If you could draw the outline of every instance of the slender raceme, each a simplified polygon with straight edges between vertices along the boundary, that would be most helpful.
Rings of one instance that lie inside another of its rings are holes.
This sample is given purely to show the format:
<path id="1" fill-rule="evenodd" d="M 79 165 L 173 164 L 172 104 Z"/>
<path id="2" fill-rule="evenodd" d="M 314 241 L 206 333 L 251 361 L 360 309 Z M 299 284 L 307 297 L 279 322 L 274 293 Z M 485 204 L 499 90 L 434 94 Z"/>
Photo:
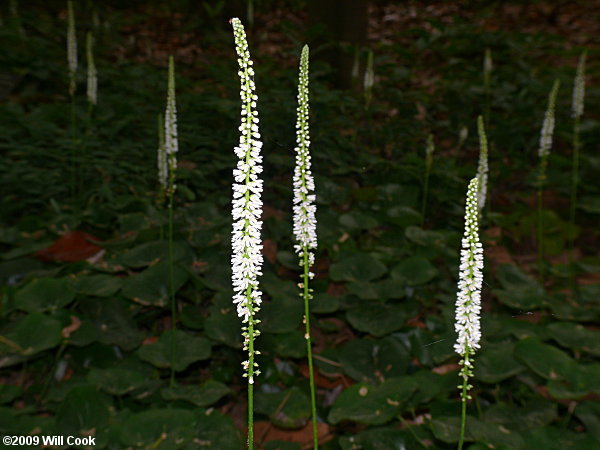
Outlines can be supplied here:
<path id="1" fill-rule="evenodd" d="M 158 177 L 159 187 L 157 199 L 157 204 L 159 209 L 162 210 L 168 190 L 168 176 L 169 172 L 165 147 L 165 125 L 163 113 L 159 113 L 157 117 L 158 121 L 158 134 L 157 159 Z M 162 216 L 160 222 L 160 240 L 162 241 L 164 237 L 163 224 Z"/>
<path id="2" fill-rule="evenodd" d="M 238 18 L 234 18 L 229 21 L 232 23 L 238 59 L 241 88 L 240 93 L 242 104 L 241 112 L 240 139 L 234 151 L 239 160 L 234 171 L 232 210 L 233 221 L 231 262 L 232 266 L 233 302 L 237 308 L 237 312 L 245 324 L 242 329 L 244 340 L 244 348 L 248 353 L 248 359 L 242 363 L 244 370 L 244 377 L 248 377 L 248 448 L 253 449 L 253 386 L 255 379 L 260 373 L 254 356 L 260 353 L 254 349 L 254 340 L 261 333 L 255 327 L 260 321 L 254 317 L 259 309 L 262 300 L 258 282 L 263 262 L 261 237 L 262 221 L 261 222 L 263 181 L 258 177 L 262 171 L 262 157 L 260 153 L 262 146 L 258 125 L 259 120 L 256 108 L 257 95 L 255 91 L 253 62 L 250 58 L 244 27 Z"/>
<path id="3" fill-rule="evenodd" d="M 570 249 L 569 254 L 570 264 L 570 281 L 572 289 L 576 288 L 576 284 L 574 281 L 574 259 L 575 247 L 574 238 L 575 216 L 577 201 L 577 193 L 579 177 L 579 157 L 581 144 L 580 139 L 580 123 L 584 110 L 585 86 L 585 76 L 586 50 L 580 56 L 574 83 L 572 98 L 572 116 L 574 120 L 573 131 L 573 139 L 572 143 L 573 149 L 570 201 L 569 228 L 569 236 Z"/>
<path id="4" fill-rule="evenodd" d="M 434 138 L 433 134 L 429 134 L 427 140 L 426 148 L 425 153 L 425 171 L 423 192 L 422 201 L 421 214 L 422 218 L 421 225 L 423 227 L 425 222 L 427 201 L 429 186 L 429 179 L 432 165 L 433 161 L 433 154 L 435 149 Z"/>
<path id="5" fill-rule="evenodd" d="M 546 171 L 550 150 L 552 146 L 552 142 L 555 123 L 555 107 L 557 95 L 560 85 L 560 81 L 556 79 L 548 98 L 548 103 L 540 135 L 540 140 L 538 152 L 540 159 L 540 165 L 538 177 L 537 202 L 537 236 L 538 258 L 538 268 L 541 280 L 543 285 L 545 273 L 543 231 L 543 190 L 546 178 Z"/>
<path id="6" fill-rule="evenodd" d="M 71 0 L 68 0 L 67 5 L 68 12 L 67 21 L 67 53 L 69 76 L 69 95 L 73 98 L 76 88 L 76 75 L 78 63 L 76 33 L 74 12 L 73 8 L 73 4 Z"/>
<path id="7" fill-rule="evenodd" d="M 478 217 L 479 213 L 478 202 L 478 178 L 473 178 L 469 184 L 467 193 L 465 219 L 465 230 L 463 238 L 459 271 L 459 278 L 455 314 L 455 330 L 458 335 L 454 348 L 461 357 L 460 363 L 462 367 L 459 373 L 463 380 L 462 387 L 460 385 L 462 406 L 461 411 L 461 428 L 458 449 L 461 450 L 463 446 L 466 422 L 466 403 L 471 397 L 468 393 L 472 386 L 468 382 L 469 377 L 473 376 L 473 370 L 472 357 L 476 350 L 480 348 L 479 342 L 481 337 L 480 323 L 483 258 L 483 250 L 479 238 Z"/>
<path id="8" fill-rule="evenodd" d="M 487 192 L 488 174 L 489 169 L 488 166 L 488 145 L 483 116 L 478 116 L 478 129 L 480 148 L 479 162 L 477 171 L 478 187 L 478 205 L 480 216 L 485 205 Z"/>
<path id="9" fill-rule="evenodd" d="M 166 183 L 166 193 L 168 197 L 168 255 L 169 277 L 169 289 L 171 308 L 171 317 L 173 333 L 171 335 L 171 373 L 170 384 L 172 388 L 175 383 L 175 360 L 176 356 L 175 339 L 175 333 L 177 321 L 177 311 L 174 288 L 173 244 L 173 206 L 174 192 L 176 188 L 176 174 L 177 162 L 176 155 L 178 148 L 177 118 L 175 85 L 174 62 L 173 57 L 169 56 L 167 104 L 166 106 L 164 128 L 164 158 L 163 165 L 159 170 L 159 180 L 163 182 L 165 181 L 160 177 L 164 176 L 164 165 L 166 161 L 168 176 Z"/>
<path id="10" fill-rule="evenodd" d="M 312 298 L 312 291 L 309 287 L 309 280 L 314 276 L 310 269 L 314 262 L 314 251 L 317 247 L 316 224 L 316 211 L 314 190 L 315 188 L 314 179 L 311 172 L 311 158 L 309 150 L 310 143 L 309 126 L 309 92 L 308 88 L 309 48 L 305 45 L 302 50 L 299 73 L 298 100 L 296 132 L 296 164 L 293 179 L 294 204 L 293 209 L 294 223 L 293 230 L 296 241 L 295 250 L 300 259 L 300 266 L 303 267 L 302 285 L 305 308 L 304 320 L 309 372 L 314 449 L 318 449 L 318 440 L 316 406 L 316 398 L 310 328 L 310 320 L 309 303 Z"/>
<path id="11" fill-rule="evenodd" d="M 86 48 L 87 70 L 87 88 L 86 92 L 88 101 L 91 106 L 97 104 L 97 72 L 95 64 L 93 52 L 94 40 L 92 33 L 88 32 L 86 36 Z"/>

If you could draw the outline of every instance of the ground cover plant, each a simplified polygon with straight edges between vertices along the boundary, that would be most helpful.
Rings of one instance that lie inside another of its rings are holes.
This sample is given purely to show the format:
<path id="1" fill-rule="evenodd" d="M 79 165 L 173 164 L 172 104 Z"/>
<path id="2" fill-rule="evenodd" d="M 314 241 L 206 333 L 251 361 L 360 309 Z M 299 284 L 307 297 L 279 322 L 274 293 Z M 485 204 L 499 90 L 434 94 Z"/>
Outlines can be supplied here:
<path id="1" fill-rule="evenodd" d="M 2 47 L 0 55 L 0 432 L 9 436 L 72 436 L 96 438 L 92 448 L 197 449 L 402 449 L 600 449 L 600 295 L 598 242 L 600 143 L 597 25 L 585 5 L 501 1 L 468 9 L 457 2 L 369 2 L 366 42 L 352 46 L 324 33 L 324 25 L 312 22 L 307 1 L 191 2 L 127 4 L 116 2 L 11 2 L 0 7 Z M 352 86 L 339 87 L 331 47 L 350 56 Z"/>

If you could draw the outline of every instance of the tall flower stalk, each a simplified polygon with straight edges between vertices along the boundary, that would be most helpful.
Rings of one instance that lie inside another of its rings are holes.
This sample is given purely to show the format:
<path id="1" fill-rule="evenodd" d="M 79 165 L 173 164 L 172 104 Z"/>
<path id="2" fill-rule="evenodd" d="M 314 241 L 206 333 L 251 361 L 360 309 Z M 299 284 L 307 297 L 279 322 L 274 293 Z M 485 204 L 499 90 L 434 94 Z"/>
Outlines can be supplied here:
<path id="1" fill-rule="evenodd" d="M 579 177 L 579 157 L 581 145 L 580 138 L 580 121 L 584 111 L 585 85 L 585 76 L 586 50 L 580 56 L 574 83 L 572 98 L 572 116 L 574 120 L 573 129 L 573 140 L 572 144 L 573 148 L 571 185 L 570 202 L 569 225 L 569 230 L 570 250 L 569 254 L 570 264 L 570 280 L 572 288 L 575 288 L 574 277 L 574 257 L 575 247 L 574 238 L 575 216 L 577 200 L 577 192 Z"/>
<path id="2" fill-rule="evenodd" d="M 69 76 L 69 94 L 72 98 L 74 95 L 76 87 L 76 75 L 78 63 L 77 50 L 77 45 L 75 20 L 72 0 L 67 0 L 67 53 Z"/>
<path id="3" fill-rule="evenodd" d="M 489 169 L 488 164 L 488 145 L 483 116 L 478 116 L 478 129 L 480 148 L 479 162 L 477 171 L 478 187 L 478 205 L 480 217 L 486 201 L 488 178 L 488 173 Z"/>
<path id="4" fill-rule="evenodd" d="M 493 69 L 493 62 L 490 48 L 486 48 L 484 55 L 483 66 L 483 78 L 485 101 L 484 114 L 485 124 L 489 126 L 491 104 L 491 76 Z"/>
<path id="5" fill-rule="evenodd" d="M 158 207 L 161 212 L 164 204 L 168 189 L 169 173 L 166 151 L 165 150 L 165 125 L 163 113 L 159 113 L 157 117 L 158 121 L 158 134 L 157 159 L 158 177 L 159 187 L 157 199 L 157 203 Z M 161 216 L 160 223 L 160 240 L 162 241 L 164 237 L 163 221 Z"/>
<path id="6" fill-rule="evenodd" d="M 90 106 L 90 111 L 97 103 L 97 72 L 95 64 L 93 52 L 94 40 L 92 33 L 88 31 L 86 38 L 86 48 L 87 70 L 87 88 L 86 92 L 88 101 Z"/>
<path id="7" fill-rule="evenodd" d="M 560 81 L 556 79 L 548 98 L 548 103 L 540 135 L 540 140 L 538 152 L 540 159 L 540 164 L 538 176 L 537 203 L 537 236 L 538 258 L 538 267 L 542 284 L 543 284 L 545 273 L 544 255 L 543 210 L 543 190 L 546 179 L 546 170 L 548 162 L 548 157 L 551 148 L 555 123 L 555 107 L 557 94 L 560 86 Z"/>
<path id="8" fill-rule="evenodd" d="M 238 74 L 240 78 L 241 88 L 240 93 L 242 104 L 241 112 L 240 139 L 234 151 L 239 160 L 234 171 L 232 210 L 233 221 L 231 262 L 232 266 L 233 302 L 237 307 L 237 312 L 243 321 L 242 334 L 244 338 L 244 350 L 248 352 L 248 359 L 242 363 L 244 370 L 244 375 L 248 380 L 248 448 L 253 449 L 253 387 L 255 379 L 260 373 L 254 356 L 260 353 L 254 349 L 254 340 L 260 333 L 256 326 L 260 322 L 255 316 L 262 302 L 258 279 L 261 274 L 263 260 L 260 234 L 262 227 L 261 217 L 263 181 L 258 177 L 262 171 L 260 151 L 262 147 L 258 125 L 259 120 L 256 108 L 257 97 L 255 90 L 253 63 L 250 56 L 244 27 L 238 18 L 234 18 L 230 20 L 233 29 L 239 68 Z"/>
<path id="9" fill-rule="evenodd" d="M 175 84 L 174 63 L 173 56 L 170 56 L 168 70 L 168 87 L 164 126 L 164 157 L 166 161 L 162 162 L 163 166 L 159 170 L 159 178 L 164 184 L 164 179 L 160 178 L 164 175 L 164 164 L 166 163 L 168 175 L 166 182 L 166 193 L 168 200 L 168 255 L 169 277 L 169 289 L 171 308 L 171 317 L 173 333 L 171 335 L 171 370 L 170 385 L 174 387 L 175 381 L 175 359 L 176 355 L 175 340 L 175 333 L 177 321 L 177 311 L 175 298 L 174 285 L 173 246 L 173 206 L 174 192 L 176 188 L 176 172 L 177 164 L 176 155 L 178 148 L 177 118 Z"/>
<path id="10" fill-rule="evenodd" d="M 309 280 L 314 276 L 310 269 L 315 259 L 313 251 L 317 248 L 316 223 L 316 211 L 314 190 L 315 188 L 314 179 L 311 172 L 311 158 L 309 150 L 310 143 L 309 126 L 309 92 L 308 88 L 309 56 L 309 48 L 305 45 L 302 49 L 299 72 L 297 119 L 296 156 L 296 164 L 293 179 L 294 204 L 293 208 L 294 222 L 293 230 L 297 244 L 293 247 L 300 259 L 300 265 L 303 269 L 301 288 L 303 292 L 305 311 L 304 317 L 310 385 L 313 438 L 314 449 L 318 449 L 318 437 L 316 407 L 316 398 L 310 328 L 310 320 L 309 303 L 312 298 L 312 291 L 309 287 Z"/>
<path id="11" fill-rule="evenodd" d="M 424 183 L 422 201 L 421 214 L 422 218 L 421 225 L 423 228 L 425 221 L 427 200 L 429 187 L 429 181 L 431 169 L 433 161 L 433 154 L 435 149 L 434 138 L 433 134 L 429 134 L 427 140 L 425 152 L 425 168 Z"/>
<path id="12" fill-rule="evenodd" d="M 459 373 L 464 383 L 460 386 L 462 403 L 461 414 L 461 425 L 458 449 L 461 450 L 464 442 L 466 422 L 466 408 L 467 400 L 472 399 L 468 392 L 473 387 L 468 383 L 469 377 L 473 377 L 473 368 L 472 359 L 476 350 L 480 348 L 479 342 L 481 337 L 480 323 L 482 275 L 483 263 L 483 250 L 479 238 L 478 217 L 479 213 L 478 202 L 478 188 L 479 182 L 477 178 L 473 178 L 469 183 L 466 200 L 465 229 L 462 245 L 459 273 L 458 289 L 455 314 L 455 331 L 459 334 L 453 349 L 461 356 L 460 366 L 462 366 Z"/>

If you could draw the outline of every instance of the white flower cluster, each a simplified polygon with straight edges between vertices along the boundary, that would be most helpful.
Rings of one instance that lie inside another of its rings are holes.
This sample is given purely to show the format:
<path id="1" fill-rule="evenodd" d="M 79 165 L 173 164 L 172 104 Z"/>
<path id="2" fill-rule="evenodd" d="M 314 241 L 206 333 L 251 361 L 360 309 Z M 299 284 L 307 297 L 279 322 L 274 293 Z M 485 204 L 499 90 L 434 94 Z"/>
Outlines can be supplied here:
<path id="1" fill-rule="evenodd" d="M 549 95 L 547 108 L 540 136 L 540 141 L 538 154 L 542 158 L 546 158 L 551 150 L 555 121 L 555 104 L 558 91 L 560 84 L 559 80 L 556 80 Z"/>
<path id="2" fill-rule="evenodd" d="M 158 172 L 158 179 L 162 190 L 161 193 L 161 202 L 164 198 L 163 195 L 167 192 L 168 186 L 168 171 L 167 158 L 165 150 L 164 125 L 164 119 L 161 113 L 158 117 L 158 156 L 157 160 Z"/>
<path id="3" fill-rule="evenodd" d="M 69 73 L 70 84 L 69 85 L 69 94 L 73 95 L 75 91 L 75 76 L 78 64 L 77 51 L 77 45 L 75 24 L 75 20 L 72 1 L 70 0 L 67 3 L 68 14 L 67 21 L 68 19 L 67 28 L 67 54 Z"/>
<path id="4" fill-rule="evenodd" d="M 97 72 L 94 60 L 93 53 L 93 47 L 94 41 L 92 33 L 88 31 L 86 39 L 87 72 L 87 97 L 90 104 L 95 105 L 97 104 Z"/>
<path id="5" fill-rule="evenodd" d="M 483 252 L 482 245 L 479 241 L 478 230 L 478 207 L 477 202 L 478 182 L 477 178 L 473 178 L 469 184 L 466 203 L 465 224 L 465 232 L 462 241 L 461 259 L 455 315 L 455 330 L 458 334 L 457 341 L 454 346 L 455 351 L 464 358 L 465 367 L 469 365 L 468 356 L 480 347 L 479 342 L 481 336 L 480 325 L 481 296 L 483 260 Z"/>
<path id="6" fill-rule="evenodd" d="M 584 51 L 580 57 L 574 82 L 572 102 L 572 114 L 574 118 L 582 117 L 584 110 L 585 84 L 585 74 L 586 52 Z"/>
<path id="7" fill-rule="evenodd" d="M 314 265 L 314 253 L 310 251 L 317 248 L 315 195 L 313 193 L 315 188 L 314 179 L 311 172 L 311 158 L 309 150 L 310 142 L 308 118 L 309 118 L 308 77 L 309 51 L 308 46 L 304 46 L 301 56 L 298 95 L 297 122 L 296 126 L 297 130 L 296 163 L 293 179 L 294 204 L 293 208 L 294 218 L 293 232 L 298 243 L 293 247 L 300 258 L 300 265 L 304 265 L 304 255 L 306 254 L 309 266 Z M 313 274 L 309 272 L 311 279 Z"/>
<path id="8" fill-rule="evenodd" d="M 478 116 L 478 130 L 480 145 L 480 149 L 479 162 L 477 171 L 478 189 L 478 207 L 481 212 L 485 204 L 487 192 L 487 185 L 489 168 L 488 167 L 488 143 L 484 125 L 483 116 Z"/>
<path id="9" fill-rule="evenodd" d="M 176 154 L 178 151 L 177 118 L 174 69 L 174 61 L 172 56 L 169 57 L 167 102 L 166 107 L 164 128 L 165 126 L 164 159 L 163 165 L 159 167 L 159 178 L 163 183 L 162 179 L 167 180 L 167 172 L 170 176 L 169 189 L 175 191 L 175 185 L 174 176 L 177 165 Z"/>
<path id="10" fill-rule="evenodd" d="M 239 144 L 234 151 L 239 160 L 233 172 L 234 176 L 232 210 L 233 221 L 232 244 L 232 262 L 233 303 L 237 305 L 238 314 L 248 326 L 243 327 L 244 349 L 248 350 L 249 360 L 244 362 L 243 367 L 251 385 L 254 381 L 254 375 L 260 374 L 254 359 L 254 355 L 260 353 L 254 349 L 254 338 L 261 333 L 253 327 L 260 322 L 254 317 L 261 304 L 261 294 L 257 278 L 262 274 L 261 269 L 263 261 L 261 240 L 260 236 L 262 225 L 261 219 L 262 207 L 261 195 L 263 188 L 263 183 L 259 176 L 262 171 L 260 151 L 262 146 L 258 126 L 259 121 L 256 106 L 257 97 L 255 93 L 254 75 L 244 28 L 238 18 L 233 18 L 230 22 L 232 23 L 238 59 L 241 88 L 240 94 L 242 102 L 240 130 L 241 134 Z"/>

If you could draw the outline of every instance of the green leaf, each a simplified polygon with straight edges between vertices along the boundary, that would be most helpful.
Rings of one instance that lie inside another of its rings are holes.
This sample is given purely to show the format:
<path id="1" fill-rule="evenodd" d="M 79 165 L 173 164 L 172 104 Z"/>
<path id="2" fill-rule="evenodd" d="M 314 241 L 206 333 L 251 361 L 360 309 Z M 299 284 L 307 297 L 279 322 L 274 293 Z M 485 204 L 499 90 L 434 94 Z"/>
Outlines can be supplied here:
<path id="1" fill-rule="evenodd" d="M 21 361 L 28 356 L 34 355 L 50 348 L 57 346 L 62 341 L 62 327 L 59 321 L 39 313 L 31 313 L 22 318 L 15 324 L 10 329 L 4 336 L 7 341 L 0 341 L 0 367 L 5 367 Z"/>
<path id="2" fill-rule="evenodd" d="M 580 324 L 565 322 L 555 322 L 547 326 L 548 336 L 560 343 L 562 346 L 600 356 L 600 332 L 593 329 L 587 328 Z"/>
<path id="3" fill-rule="evenodd" d="M 501 425 L 508 429 L 520 431 L 525 431 L 550 424 L 558 418 L 558 411 L 557 404 L 551 401 L 540 398 L 535 398 L 525 404 L 518 406 L 518 414 L 515 414 L 515 406 L 504 403 L 497 403 L 490 406 L 484 413 L 483 418 L 486 422 Z"/>
<path id="4" fill-rule="evenodd" d="M 427 259 L 417 256 L 413 256 L 405 259 L 391 270 L 391 275 L 392 277 L 403 281 L 412 286 L 424 284 L 430 281 L 437 276 L 438 271 Z"/>
<path id="5" fill-rule="evenodd" d="M 18 386 L 6 384 L 0 384 L 0 404 L 10 403 L 17 398 L 23 393 L 23 389 Z"/>
<path id="6" fill-rule="evenodd" d="M 416 388 L 411 377 L 400 377 L 398 378 L 390 378 L 379 386 L 363 383 L 356 384 L 343 391 L 341 395 L 337 398 L 329 413 L 328 421 L 334 424 L 347 420 L 370 425 L 381 425 L 387 422 L 397 415 L 402 409 L 402 404 L 408 400 Z"/>
<path id="7" fill-rule="evenodd" d="M 255 411 L 269 416 L 272 423 L 283 428 L 290 429 L 299 428 L 305 425 L 309 418 L 311 413 L 310 398 L 302 391 L 296 387 L 291 388 L 280 392 L 271 393 L 259 392 L 255 393 Z"/>
<path id="8" fill-rule="evenodd" d="M 238 317 L 236 309 L 231 300 L 231 295 L 223 292 L 218 292 L 213 299 L 213 305 L 208 308 L 209 314 L 204 324 L 206 335 L 211 339 L 225 344 L 234 348 L 242 348 L 242 343 L 241 329 L 242 323 L 241 318 Z"/>
<path id="9" fill-rule="evenodd" d="M 181 400 L 189 402 L 199 407 L 206 407 L 212 405 L 232 391 L 224 384 L 214 380 L 208 380 L 200 385 L 180 385 L 173 387 L 169 387 L 161 389 L 161 395 L 166 401 Z"/>
<path id="10" fill-rule="evenodd" d="M 231 418 L 222 414 L 211 408 L 205 411 L 195 410 L 195 416 L 197 421 L 195 438 L 196 445 L 200 445 L 204 448 L 217 450 L 234 449 L 242 448 L 242 438 L 240 432 L 233 422 Z"/>
<path id="11" fill-rule="evenodd" d="M 71 284 L 74 291 L 78 294 L 102 297 L 107 297 L 116 293 L 122 286 L 123 280 L 119 277 L 102 274 L 92 275 L 80 276 L 72 280 Z"/>
<path id="12" fill-rule="evenodd" d="M 394 427 L 378 427 L 365 430 L 351 437 L 340 437 L 340 445 L 343 450 L 352 450 L 358 448 L 365 450 L 403 450 L 416 448 L 420 448 L 421 444 L 417 440 L 411 433 L 416 431 L 401 430 Z"/>
<path id="13" fill-rule="evenodd" d="M 302 319 L 304 312 L 304 304 L 303 299 L 299 296 L 300 290 L 293 282 L 281 280 L 273 276 L 265 275 L 261 284 L 265 292 L 271 297 L 271 301 L 264 301 L 258 316 L 261 321 L 261 331 L 273 333 L 287 333 L 296 330 L 302 323 Z"/>
<path id="14" fill-rule="evenodd" d="M 476 356 L 476 362 L 474 371 L 476 379 L 480 380 L 486 383 L 498 383 L 515 375 L 523 371 L 526 368 L 513 357 L 515 344 L 510 342 L 506 342 L 495 346 L 486 346 L 479 355 Z"/>
<path id="15" fill-rule="evenodd" d="M 123 295 L 127 298 L 131 299 L 138 303 L 148 306 L 156 306 L 165 307 L 169 302 L 170 270 L 168 264 L 162 262 L 144 270 L 139 274 L 131 276 L 125 280 L 123 287 Z M 188 278 L 188 273 L 184 270 L 177 266 L 173 266 L 173 284 L 175 293 L 185 284 Z"/>
<path id="16" fill-rule="evenodd" d="M 74 435 L 78 436 L 83 435 L 89 430 L 102 428 L 108 423 L 110 415 L 111 402 L 108 396 L 100 392 L 94 387 L 87 385 L 75 386 L 70 392 L 69 392 L 60 406 L 56 414 L 56 421 L 58 434 L 65 435 Z"/>
<path id="17" fill-rule="evenodd" d="M 590 393 L 600 394 L 600 364 L 580 364 L 573 365 L 571 370 L 566 374 L 564 380 L 551 380 L 548 384 L 548 391 L 553 397 L 561 399 L 578 399 Z"/>
<path id="18" fill-rule="evenodd" d="M 148 448 L 166 450 L 183 448 L 185 444 L 190 444 L 196 433 L 197 422 L 193 413 L 187 409 L 151 409 L 131 415 L 124 423 L 121 429 L 120 439 L 123 444 L 135 448 Z"/>
<path id="19" fill-rule="evenodd" d="M 344 227 L 352 229 L 363 230 L 374 228 L 378 226 L 377 220 L 371 216 L 360 212 L 351 212 L 343 214 L 339 217 L 339 223 Z"/>
<path id="20" fill-rule="evenodd" d="M 169 256 L 169 245 L 167 241 L 154 241 L 141 244 L 123 254 L 120 258 L 121 263 L 127 267 L 136 268 L 146 267 L 160 261 L 164 262 L 168 262 Z M 181 242 L 173 242 L 173 262 L 177 262 L 185 256 L 186 250 L 185 244 Z"/>
<path id="21" fill-rule="evenodd" d="M 357 381 L 362 381 L 379 382 L 388 377 L 393 377 L 405 374 L 410 362 L 410 356 L 408 351 L 398 339 L 390 336 L 379 340 L 361 339 L 356 339 L 348 342 L 339 350 L 338 359 L 344 372 Z"/>
<path id="22" fill-rule="evenodd" d="M 567 354 L 555 347 L 545 344 L 539 338 L 531 337 L 518 342 L 515 349 L 515 356 L 534 372 L 544 378 L 551 380 L 563 379 L 573 370 L 575 363 Z"/>
<path id="23" fill-rule="evenodd" d="M 378 302 L 361 302 L 358 306 L 349 310 L 346 315 L 349 323 L 357 330 L 369 333 L 374 336 L 381 337 L 386 335 L 403 327 L 407 317 L 404 309 L 401 305 L 393 304 L 386 304 Z"/>
<path id="24" fill-rule="evenodd" d="M 147 384 L 146 377 L 137 370 L 121 368 L 113 368 L 101 369 L 93 367 L 87 375 L 87 379 L 91 384 L 104 391 L 110 394 L 119 396 L 124 395 L 141 387 Z"/>
<path id="25" fill-rule="evenodd" d="M 505 264 L 501 264 L 497 271 L 497 276 L 500 283 L 504 289 L 497 289 L 493 290 L 494 294 L 498 296 L 499 300 L 503 303 L 511 307 L 525 310 L 529 310 L 543 307 L 546 303 L 544 299 L 544 291 L 539 283 L 516 266 Z"/>
<path id="26" fill-rule="evenodd" d="M 385 274 L 387 270 L 384 264 L 367 253 L 358 253 L 350 256 L 346 257 L 330 266 L 330 276 L 333 281 L 371 281 Z"/>
<path id="27" fill-rule="evenodd" d="M 101 301 L 91 298 L 81 299 L 80 306 L 84 314 L 82 318 L 82 327 L 74 333 L 73 340 L 78 339 L 79 333 L 86 333 L 88 337 L 92 336 L 100 342 L 106 344 L 112 344 L 117 345 L 124 350 L 129 351 L 134 349 L 139 346 L 145 336 L 137 327 L 126 307 L 127 301 L 116 298 L 108 298 Z M 89 331 L 89 323 L 95 328 L 94 332 Z"/>
<path id="28" fill-rule="evenodd" d="M 287 358 L 302 358 L 306 356 L 307 352 L 306 342 L 303 331 L 298 330 L 291 332 L 278 334 L 266 333 L 262 333 L 260 337 L 261 347 L 265 349 L 260 351 L 264 353 L 269 353 Z"/>
<path id="29" fill-rule="evenodd" d="M 149 344 L 142 345 L 137 352 L 141 360 L 149 362 L 155 366 L 161 368 L 166 368 L 171 367 L 172 349 L 172 339 L 175 340 L 174 346 L 175 350 L 175 362 L 174 367 L 175 371 L 180 371 L 184 370 L 191 364 L 197 361 L 208 359 L 211 353 L 211 346 L 208 340 L 202 337 L 196 337 L 179 330 L 169 330 L 164 333 L 157 342 Z"/>
<path id="30" fill-rule="evenodd" d="M 577 405 L 574 413 L 579 420 L 586 426 L 586 432 L 595 437 L 595 439 L 600 442 L 600 402 L 585 402 Z"/>
<path id="31" fill-rule="evenodd" d="M 413 226 L 422 222 L 421 214 L 416 211 L 412 208 L 406 206 L 400 205 L 396 205 L 387 209 L 387 215 L 391 223 L 400 227 L 404 227 Z"/>
<path id="32" fill-rule="evenodd" d="M 75 294 L 72 290 L 68 279 L 64 278 L 41 278 L 32 281 L 16 293 L 15 298 L 15 303 L 16 307 L 28 312 L 39 312 L 56 310 L 71 303 L 75 299 Z"/>
<path id="33" fill-rule="evenodd" d="M 598 442 L 590 436 L 586 434 L 572 432 L 568 429 L 546 426 L 546 427 L 534 429 L 524 433 L 525 443 L 523 448 L 528 449 L 561 450 L 567 449 L 572 450 L 589 450 L 598 448 Z"/>
<path id="34" fill-rule="evenodd" d="M 320 314 L 326 314 L 334 312 L 338 310 L 340 306 L 339 298 L 323 293 L 317 293 L 311 301 L 309 306 L 311 313 Z"/>

